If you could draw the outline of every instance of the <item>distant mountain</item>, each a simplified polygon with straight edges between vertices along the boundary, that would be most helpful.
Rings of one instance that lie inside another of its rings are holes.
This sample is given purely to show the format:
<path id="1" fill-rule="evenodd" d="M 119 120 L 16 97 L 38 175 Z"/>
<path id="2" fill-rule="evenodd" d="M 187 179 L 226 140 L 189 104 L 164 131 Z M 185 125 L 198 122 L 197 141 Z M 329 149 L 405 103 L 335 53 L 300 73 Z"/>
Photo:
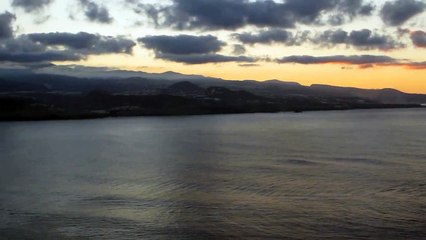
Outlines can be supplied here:
<path id="1" fill-rule="evenodd" d="M 86 67 L 80 66 L 55 66 L 53 67 L 40 69 L 33 71 L 33 73 L 40 74 L 55 75 L 59 75 L 71 77 L 90 79 L 116 79 L 139 78 L 144 79 L 173 81 L 175 82 L 193 80 L 212 83 L 213 82 L 222 80 L 223 79 L 207 77 L 199 75 L 188 75 L 170 71 L 165 72 L 161 73 L 150 73 L 139 71 L 113 70 L 105 68 Z M 0 70 L 0 74 L 3 70 Z"/>
<path id="2" fill-rule="evenodd" d="M 387 104 L 408 103 L 426 103 L 426 95 L 416 94 L 409 94 L 393 89 L 389 89 L 369 90 L 356 88 L 344 87 L 337 87 L 325 85 L 313 85 L 310 87 L 314 93 L 319 95 L 336 96 L 344 97 L 345 96 L 350 96 L 362 98 L 378 102 Z"/>

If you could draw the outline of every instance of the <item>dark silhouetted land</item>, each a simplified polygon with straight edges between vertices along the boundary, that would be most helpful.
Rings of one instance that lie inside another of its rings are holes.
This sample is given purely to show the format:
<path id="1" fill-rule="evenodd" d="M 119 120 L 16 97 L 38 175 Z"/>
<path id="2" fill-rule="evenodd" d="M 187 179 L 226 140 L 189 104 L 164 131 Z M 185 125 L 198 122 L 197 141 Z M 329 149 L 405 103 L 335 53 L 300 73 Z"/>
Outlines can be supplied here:
<path id="1" fill-rule="evenodd" d="M 266 112 L 296 112 L 322 110 L 338 110 L 384 108 L 408 108 L 421 107 L 426 101 L 426 95 L 404 93 L 393 89 L 371 90 L 337 87 L 322 85 L 303 86 L 297 83 L 274 80 L 264 82 L 250 81 L 227 81 L 219 79 L 168 73 L 142 77 L 127 77 L 129 72 L 123 72 L 123 77 L 82 77 L 47 74 L 37 74 L 28 72 L 3 72 L 0 81 L 0 120 L 6 121 L 11 120 L 79 119 L 124 116 L 200 115 L 205 114 L 249 113 Z"/>

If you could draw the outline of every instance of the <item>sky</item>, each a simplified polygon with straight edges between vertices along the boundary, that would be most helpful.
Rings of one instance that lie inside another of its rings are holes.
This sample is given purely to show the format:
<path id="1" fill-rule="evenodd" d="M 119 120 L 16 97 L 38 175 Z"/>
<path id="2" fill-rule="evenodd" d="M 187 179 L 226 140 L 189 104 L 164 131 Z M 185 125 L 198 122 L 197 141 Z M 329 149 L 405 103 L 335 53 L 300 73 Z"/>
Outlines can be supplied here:
<path id="1" fill-rule="evenodd" d="M 197 74 L 235 80 L 264 80 L 275 79 L 298 82 L 305 85 L 320 84 L 366 88 L 393 88 L 412 93 L 426 93 L 426 0 L 184 0 L 1 0 L 0 5 L 0 68 L 28 68 L 32 69 L 53 68 L 59 65 L 98 67 L 158 73 L 172 71 L 187 74 Z"/>

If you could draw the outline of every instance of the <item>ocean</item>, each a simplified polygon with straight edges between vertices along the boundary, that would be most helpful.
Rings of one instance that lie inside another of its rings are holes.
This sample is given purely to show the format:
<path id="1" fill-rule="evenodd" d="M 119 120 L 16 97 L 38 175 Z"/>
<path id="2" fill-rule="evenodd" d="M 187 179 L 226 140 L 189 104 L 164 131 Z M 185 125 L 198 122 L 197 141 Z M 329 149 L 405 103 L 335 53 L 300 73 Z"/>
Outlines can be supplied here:
<path id="1" fill-rule="evenodd" d="M 69 121 L 13 122 L 0 122 L 0 239 L 426 239 L 426 109 L 389 109 L 292 113 L 226 115 L 175 117 L 140 117 Z"/>

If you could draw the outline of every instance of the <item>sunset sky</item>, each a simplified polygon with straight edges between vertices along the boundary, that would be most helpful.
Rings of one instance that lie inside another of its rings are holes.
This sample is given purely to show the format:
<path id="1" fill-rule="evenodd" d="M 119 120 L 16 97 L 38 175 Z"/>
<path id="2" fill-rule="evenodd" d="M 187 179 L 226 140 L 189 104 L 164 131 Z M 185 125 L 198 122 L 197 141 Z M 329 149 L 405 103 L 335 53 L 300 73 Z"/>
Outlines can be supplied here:
<path id="1" fill-rule="evenodd" d="M 79 65 L 91 67 L 102 67 L 149 72 L 162 72 L 171 71 L 239 80 L 248 79 L 261 80 L 276 79 L 298 82 L 305 85 L 316 83 L 367 88 L 394 88 L 413 93 L 426 93 L 426 0 L 236 0 L 40 0 L 1 0 L 0 5 L 0 68 L 55 68 L 50 63 L 57 65 Z"/>

